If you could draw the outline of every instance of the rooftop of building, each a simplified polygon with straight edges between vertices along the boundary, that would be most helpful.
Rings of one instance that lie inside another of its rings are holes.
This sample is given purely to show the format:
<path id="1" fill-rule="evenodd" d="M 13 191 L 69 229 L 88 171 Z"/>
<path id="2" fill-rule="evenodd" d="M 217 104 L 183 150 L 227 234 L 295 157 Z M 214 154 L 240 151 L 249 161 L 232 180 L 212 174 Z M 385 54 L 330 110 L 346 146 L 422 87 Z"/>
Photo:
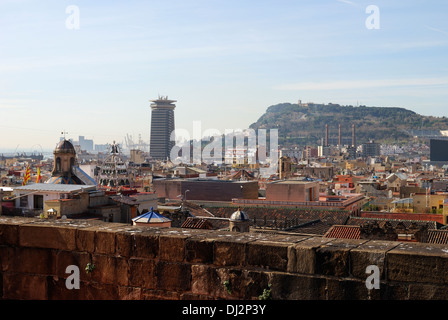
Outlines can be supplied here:
<path id="1" fill-rule="evenodd" d="M 96 190 L 96 185 L 86 185 L 64 184 L 57 184 L 37 183 L 33 183 L 35 184 L 30 184 L 23 186 L 14 187 L 13 189 L 19 191 L 28 191 L 33 192 L 31 191 L 53 192 L 65 192 L 88 191 L 92 191 Z"/>
<path id="2" fill-rule="evenodd" d="M 75 148 L 71 142 L 65 139 L 64 139 L 59 142 L 54 151 L 56 153 L 71 153 L 76 154 Z"/>
<path id="3" fill-rule="evenodd" d="M 299 180 L 291 179 L 287 179 L 289 180 L 281 180 L 269 182 L 272 184 L 295 184 L 304 185 L 309 184 L 313 184 L 317 183 L 315 181 Z"/>

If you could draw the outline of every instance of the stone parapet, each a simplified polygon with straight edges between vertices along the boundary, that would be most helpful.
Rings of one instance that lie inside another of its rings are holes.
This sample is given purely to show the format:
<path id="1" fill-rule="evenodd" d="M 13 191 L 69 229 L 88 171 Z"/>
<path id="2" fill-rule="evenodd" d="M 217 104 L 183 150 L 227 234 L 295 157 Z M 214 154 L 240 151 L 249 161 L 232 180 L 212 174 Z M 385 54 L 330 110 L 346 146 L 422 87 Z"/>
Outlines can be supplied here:
<path id="1" fill-rule="evenodd" d="M 448 299 L 448 246 L 418 243 L 369 240 L 353 240 L 335 239 L 306 235 L 255 233 L 234 233 L 222 231 L 173 228 L 152 228 L 91 220 L 52 220 L 0 216 L 0 299 L 162 299 L 166 300 L 181 299 L 258 299 L 265 289 L 270 288 L 272 299 L 303 300 L 389 299 L 394 300 L 423 299 Z M 65 282 L 72 274 L 66 271 L 67 266 L 77 266 L 79 270 L 79 289 L 68 289 Z M 379 288 L 367 288 L 366 281 L 372 274 L 366 270 L 370 266 L 377 266 Z M 90 265 L 95 267 L 88 272 L 85 268 Z"/>

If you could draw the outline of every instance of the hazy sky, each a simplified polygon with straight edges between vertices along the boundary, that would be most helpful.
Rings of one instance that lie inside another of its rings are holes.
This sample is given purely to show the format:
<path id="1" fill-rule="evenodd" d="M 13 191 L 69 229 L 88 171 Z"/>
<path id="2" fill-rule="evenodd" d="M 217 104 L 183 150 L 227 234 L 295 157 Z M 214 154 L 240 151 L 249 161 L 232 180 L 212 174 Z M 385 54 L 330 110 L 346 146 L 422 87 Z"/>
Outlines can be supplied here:
<path id="1" fill-rule="evenodd" d="M 150 113 L 150 100 L 162 95 L 177 100 L 175 113 L 176 127 L 192 131 L 193 121 L 201 121 L 203 130 L 211 128 L 221 130 L 247 127 L 260 117 L 270 105 L 285 102 L 310 102 L 392 107 L 404 107 L 424 115 L 448 116 L 448 1 L 305 0 L 283 1 L 206 0 L 200 1 L 142 1 L 56 0 L 52 1 L 0 0 L 0 149 L 52 149 L 59 140 L 61 131 L 68 132 L 67 137 L 76 140 L 82 135 L 98 144 L 123 141 L 126 133 L 149 141 Z M 379 9 L 379 21 L 372 11 L 365 12 L 370 4 Z M 366 20 L 376 25 L 380 29 L 367 29 Z M 75 5 L 79 13 L 67 9 Z"/>

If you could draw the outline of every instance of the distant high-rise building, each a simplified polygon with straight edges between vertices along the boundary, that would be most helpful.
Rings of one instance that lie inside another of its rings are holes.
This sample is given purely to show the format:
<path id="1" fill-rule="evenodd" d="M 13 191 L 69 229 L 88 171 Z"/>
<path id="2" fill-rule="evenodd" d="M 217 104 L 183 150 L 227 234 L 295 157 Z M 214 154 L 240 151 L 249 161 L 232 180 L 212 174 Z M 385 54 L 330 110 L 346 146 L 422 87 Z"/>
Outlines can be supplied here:
<path id="1" fill-rule="evenodd" d="M 448 140 L 442 139 L 430 139 L 430 161 L 448 161 Z"/>
<path id="2" fill-rule="evenodd" d="M 362 144 L 362 155 L 364 158 L 371 157 L 375 157 L 380 156 L 380 144 L 373 141 L 370 141 L 367 143 Z"/>
<path id="3" fill-rule="evenodd" d="M 171 149 L 175 146 L 175 141 L 170 141 L 170 134 L 175 130 L 174 114 L 175 104 L 172 104 L 177 100 L 168 100 L 168 97 L 160 97 L 156 100 L 151 100 L 151 120 L 150 143 L 150 156 L 155 159 L 165 160 L 169 158 Z"/>
<path id="4" fill-rule="evenodd" d="M 84 150 L 89 152 L 94 150 L 94 145 L 93 140 L 87 139 L 86 140 L 84 136 L 79 136 L 79 144 L 82 150 Z"/>

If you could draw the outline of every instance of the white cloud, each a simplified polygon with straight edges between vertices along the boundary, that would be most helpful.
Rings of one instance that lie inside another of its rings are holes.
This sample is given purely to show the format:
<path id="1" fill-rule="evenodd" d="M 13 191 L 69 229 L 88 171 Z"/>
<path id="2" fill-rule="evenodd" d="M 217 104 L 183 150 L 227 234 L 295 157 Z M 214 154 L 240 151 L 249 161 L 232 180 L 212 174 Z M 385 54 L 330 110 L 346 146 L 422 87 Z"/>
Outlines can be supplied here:
<path id="1" fill-rule="evenodd" d="M 360 7 L 359 5 L 351 1 L 345 0 L 336 0 L 339 2 L 347 4 L 352 6 L 359 7 Z"/>
<path id="2" fill-rule="evenodd" d="M 441 29 L 436 28 L 426 25 L 424 25 L 427 29 L 438 32 L 443 34 L 448 35 L 448 32 Z"/>

